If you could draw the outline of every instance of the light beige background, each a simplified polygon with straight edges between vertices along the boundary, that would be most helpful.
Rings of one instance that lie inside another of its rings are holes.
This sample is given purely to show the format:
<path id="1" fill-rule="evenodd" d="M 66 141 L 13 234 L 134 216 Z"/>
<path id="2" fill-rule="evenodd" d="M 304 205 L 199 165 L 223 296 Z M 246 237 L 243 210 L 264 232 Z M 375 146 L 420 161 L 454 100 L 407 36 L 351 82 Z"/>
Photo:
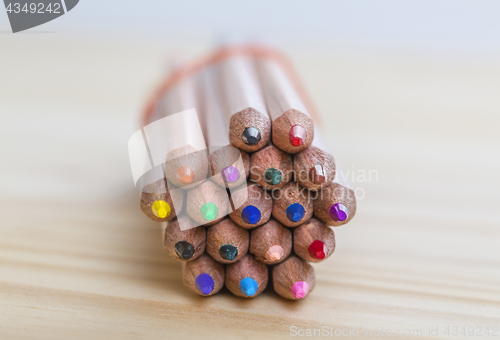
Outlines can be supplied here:
<path id="1" fill-rule="evenodd" d="M 313 293 L 303 301 L 288 303 L 269 290 L 254 300 L 242 300 L 225 291 L 209 299 L 195 296 L 182 287 L 180 264 L 168 258 L 162 249 L 159 226 L 141 214 L 128 162 L 127 141 L 138 125 L 138 116 L 145 99 L 162 76 L 172 55 L 197 56 L 208 48 L 206 42 L 191 40 L 189 44 L 176 39 L 106 40 L 69 37 L 63 34 L 1 35 L 0 92 L 0 338 L 150 338 L 220 338 L 237 339 L 290 337 L 290 326 L 306 329 L 325 326 L 341 329 L 367 327 L 373 330 L 422 330 L 424 336 L 437 327 L 442 339 L 447 326 L 500 327 L 500 222 L 499 201 L 500 60 L 493 54 L 426 52 L 409 49 L 387 49 L 285 45 L 285 51 L 293 61 L 322 114 L 327 142 L 345 169 L 355 173 L 353 186 L 366 196 L 359 200 L 358 214 L 350 224 L 335 229 L 338 247 L 331 259 L 315 266 L 318 283 Z M 364 181 L 359 175 L 372 169 L 372 181 Z"/>

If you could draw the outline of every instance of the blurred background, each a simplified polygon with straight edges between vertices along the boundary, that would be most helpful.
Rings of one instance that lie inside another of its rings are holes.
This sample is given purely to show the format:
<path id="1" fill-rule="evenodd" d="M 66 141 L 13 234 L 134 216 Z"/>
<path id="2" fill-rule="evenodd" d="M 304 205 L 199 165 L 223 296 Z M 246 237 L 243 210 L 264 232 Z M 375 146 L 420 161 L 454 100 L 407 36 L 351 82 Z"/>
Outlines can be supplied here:
<path id="1" fill-rule="evenodd" d="M 330 262 L 316 266 L 319 280 L 312 303 L 323 297 L 334 306 L 344 301 L 349 317 L 333 309 L 317 318 L 354 326 L 357 317 L 375 328 L 388 320 L 385 315 L 400 314 L 390 320 L 399 325 L 449 322 L 460 322 L 474 315 L 480 323 L 500 316 L 492 305 L 499 302 L 500 225 L 500 151 L 500 3 L 496 1 L 181 1 L 84 1 L 63 17 L 23 32 L 12 34 L 5 10 L 0 9 L 0 223 L 1 279 L 6 284 L 37 284 L 44 287 L 161 300 L 166 287 L 178 293 L 183 304 L 189 298 L 174 289 L 179 279 L 161 273 L 165 265 L 175 266 L 162 253 L 158 227 L 140 212 L 128 161 L 127 140 L 139 127 L 139 115 L 147 97 L 167 71 L 172 58 L 194 58 L 227 41 L 261 41 L 282 49 L 291 59 L 324 119 L 322 128 L 331 149 L 344 168 L 360 199 L 357 215 L 348 226 L 336 229 L 338 247 Z M 100 271 L 122 275 L 119 284 L 116 278 L 90 277 Z M 375 306 L 381 315 L 363 319 L 364 311 Z M 430 310 L 430 318 L 418 314 L 420 310 Z M 15 291 L 6 290 L 15 299 Z"/>

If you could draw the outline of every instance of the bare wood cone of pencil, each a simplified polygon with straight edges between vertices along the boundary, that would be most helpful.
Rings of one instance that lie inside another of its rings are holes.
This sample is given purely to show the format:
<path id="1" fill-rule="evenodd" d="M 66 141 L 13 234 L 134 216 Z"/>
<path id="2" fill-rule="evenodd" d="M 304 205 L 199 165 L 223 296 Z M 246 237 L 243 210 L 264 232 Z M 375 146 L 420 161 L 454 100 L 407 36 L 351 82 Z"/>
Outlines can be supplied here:
<path id="1" fill-rule="evenodd" d="M 293 176 L 293 161 L 291 155 L 288 154 L 277 148 L 273 145 L 269 145 L 251 155 L 251 168 L 250 175 L 251 181 L 266 189 L 278 189 L 282 187 L 292 180 Z"/>
<path id="2" fill-rule="evenodd" d="M 228 196 L 226 190 L 217 185 L 209 179 L 196 187 L 189 190 L 187 196 L 186 213 L 199 225 L 210 226 L 222 220 L 228 213 L 230 209 Z"/>
<path id="3" fill-rule="evenodd" d="M 152 183 L 147 185 L 142 189 L 140 199 L 140 207 L 144 214 L 154 221 L 161 222 L 170 221 L 176 217 L 176 210 L 180 213 L 183 208 L 183 192 L 175 189 L 171 194 L 166 185 L 164 177 Z M 174 209 L 174 202 L 176 203 Z"/>
<path id="4" fill-rule="evenodd" d="M 295 179 L 301 186 L 313 191 L 320 190 L 332 184 L 336 173 L 336 169 L 334 157 L 330 154 L 318 130 L 316 128 L 314 139 L 310 147 L 302 151 L 294 156 L 294 165 Z"/>
<path id="5" fill-rule="evenodd" d="M 239 261 L 235 263 L 229 264 L 226 267 L 225 286 L 235 295 L 241 297 L 249 298 L 258 296 L 266 288 L 268 281 L 268 269 L 266 265 L 260 262 L 256 261 L 252 255 L 247 254 Z"/>
<path id="6" fill-rule="evenodd" d="M 311 218 L 313 214 L 313 202 L 308 191 L 306 189 L 302 188 L 295 182 L 290 182 L 276 193 L 272 193 L 274 197 L 273 201 L 272 216 L 284 225 L 288 227 L 295 227 L 300 225 Z"/>
<path id="7" fill-rule="evenodd" d="M 250 245 L 249 252 L 254 255 L 257 260 L 267 265 L 273 265 L 282 262 L 291 253 L 292 247 L 292 234 L 290 230 L 274 219 L 271 219 L 270 221 L 252 231 L 250 239 Z"/>
<path id="8" fill-rule="evenodd" d="M 237 225 L 231 219 L 227 218 L 207 229 L 207 242 L 206 249 L 208 254 L 217 261 L 223 263 L 233 263 L 238 261 L 248 252 L 249 242 L 249 234 L 247 230 Z"/>
<path id="9" fill-rule="evenodd" d="M 181 223 L 186 229 L 181 231 L 179 220 L 173 220 L 167 223 L 163 227 L 163 246 L 167 253 L 173 258 L 183 261 L 190 261 L 195 259 L 204 254 L 206 242 L 206 231 L 204 227 L 197 227 L 194 221 L 191 220 L 188 216 L 184 215 L 178 219 L 183 221 Z"/>
<path id="10" fill-rule="evenodd" d="M 336 175 L 332 184 L 317 193 L 317 196 L 314 200 L 314 215 L 320 220 L 326 224 L 332 226 L 339 226 L 348 223 L 354 216 L 356 212 L 356 200 L 355 193 L 344 178 L 342 173 L 337 165 Z"/>
<path id="11" fill-rule="evenodd" d="M 245 184 L 243 186 L 231 191 L 231 196 L 230 198 L 231 202 L 235 208 L 229 215 L 232 220 L 243 228 L 250 229 L 257 227 L 267 222 L 271 216 L 273 200 L 270 194 L 255 184 Z"/>
<path id="12" fill-rule="evenodd" d="M 293 234 L 294 243 L 293 245 L 295 254 L 304 260 L 310 262 L 320 262 L 328 258 L 335 251 L 335 238 L 334 231 L 320 221 L 312 217 L 309 221 L 294 229 Z"/>
<path id="13" fill-rule="evenodd" d="M 210 296 L 215 294 L 223 288 L 225 275 L 224 270 L 224 265 L 211 258 L 208 254 L 205 253 L 196 259 L 185 263 L 183 269 L 183 283 L 189 290 L 199 295 L 206 296 Z"/>

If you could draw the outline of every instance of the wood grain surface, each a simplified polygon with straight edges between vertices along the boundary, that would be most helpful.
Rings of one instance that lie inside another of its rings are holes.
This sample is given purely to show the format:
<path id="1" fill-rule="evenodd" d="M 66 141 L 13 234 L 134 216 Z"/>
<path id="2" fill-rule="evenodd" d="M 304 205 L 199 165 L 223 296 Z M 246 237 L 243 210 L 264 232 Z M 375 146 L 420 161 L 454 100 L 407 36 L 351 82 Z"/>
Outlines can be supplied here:
<path id="1" fill-rule="evenodd" d="M 191 56 L 207 48 L 202 44 L 188 44 L 172 39 L 141 41 L 76 39 L 60 34 L 1 35 L 0 77 L 0 339 L 81 339 L 100 338 L 135 339 L 261 339 L 290 338 L 295 330 L 330 328 L 343 331 L 360 327 L 406 332 L 409 338 L 429 338 L 429 329 L 438 329 L 438 338 L 471 338 L 465 334 L 453 335 L 453 327 L 500 328 L 500 157 L 500 100 L 500 59 L 494 56 L 452 53 L 290 46 L 286 48 L 322 114 L 325 139 L 343 168 L 356 176 L 348 178 L 360 196 L 357 215 L 348 225 L 336 228 L 337 250 L 327 261 L 315 265 L 317 283 L 314 291 L 305 301 L 286 301 L 268 289 L 254 300 L 233 297 L 226 289 L 212 298 L 197 297 L 182 286 L 181 265 L 163 252 L 160 226 L 142 215 L 128 164 L 127 140 L 137 128 L 138 114 L 146 97 L 163 73 L 161 63 L 180 50 Z M 361 178 L 363 172 L 372 174 L 371 180 Z M 372 337 L 361 330 L 357 338 Z"/>

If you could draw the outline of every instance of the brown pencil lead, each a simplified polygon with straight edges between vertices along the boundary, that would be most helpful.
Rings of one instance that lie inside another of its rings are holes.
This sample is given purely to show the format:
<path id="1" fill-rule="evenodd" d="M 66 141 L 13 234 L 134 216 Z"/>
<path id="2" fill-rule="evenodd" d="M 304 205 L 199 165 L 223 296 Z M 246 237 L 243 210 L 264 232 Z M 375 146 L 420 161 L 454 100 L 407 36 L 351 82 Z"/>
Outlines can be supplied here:
<path id="1" fill-rule="evenodd" d="M 323 184 L 326 180 L 326 175 L 324 167 L 320 164 L 316 164 L 310 171 L 310 177 L 313 183 L 318 184 Z"/>

